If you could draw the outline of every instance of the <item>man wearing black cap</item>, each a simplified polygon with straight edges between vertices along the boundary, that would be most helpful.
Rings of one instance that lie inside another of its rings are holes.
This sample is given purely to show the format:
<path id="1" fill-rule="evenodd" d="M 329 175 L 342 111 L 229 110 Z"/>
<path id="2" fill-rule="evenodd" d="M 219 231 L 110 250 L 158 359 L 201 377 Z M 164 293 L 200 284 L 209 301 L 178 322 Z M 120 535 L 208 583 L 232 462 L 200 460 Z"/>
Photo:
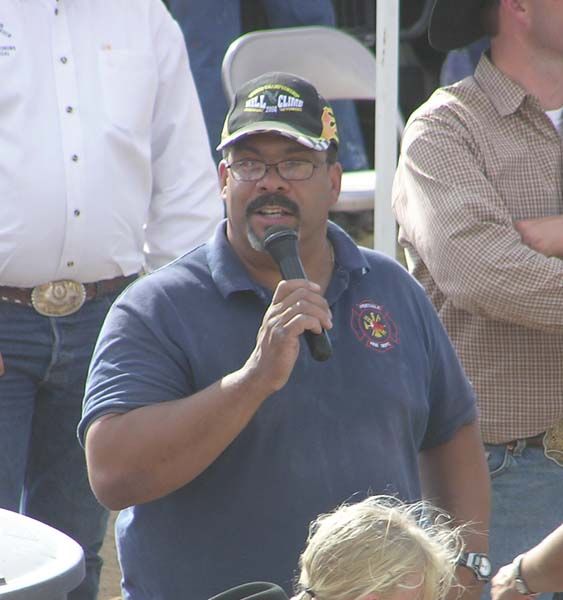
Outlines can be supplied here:
<path id="1" fill-rule="evenodd" d="M 493 495 L 490 540 L 492 561 L 495 568 L 532 546 L 563 521 L 563 231 L 563 147 L 562 138 L 563 76 L 563 2 L 548 0 L 436 0 L 428 34 L 433 47 L 443 51 L 461 47 L 487 34 L 491 37 L 491 51 L 483 55 L 474 76 L 436 92 L 411 118 L 406 130 L 394 188 L 394 207 L 412 273 L 423 283 L 447 329 L 478 397 L 482 433 L 493 478 Z"/>
<path id="2" fill-rule="evenodd" d="M 327 218 L 330 206 L 337 200 L 342 169 L 336 159 L 338 132 L 331 108 L 308 82 L 287 73 L 269 73 L 242 85 L 227 116 L 220 146 L 224 156 L 218 170 L 228 217 L 209 242 L 132 286 L 111 309 L 93 359 L 79 434 L 86 447 L 91 484 L 102 503 L 122 511 L 116 525 L 125 599 L 139 600 L 201 600 L 250 580 L 273 581 L 290 592 L 310 520 L 346 500 L 360 500 L 373 491 L 392 493 L 411 501 L 425 494 L 462 521 L 473 521 L 476 532 L 488 526 L 488 483 L 485 459 L 477 427 L 473 394 L 444 331 L 425 293 L 395 261 L 358 246 Z M 269 252 L 273 231 L 298 238 L 298 250 L 308 279 L 283 279 Z M 332 356 L 320 363 L 301 338 L 321 334 L 324 327 L 332 341 Z M 468 540 L 468 550 L 486 550 L 486 537 L 473 534 Z"/>

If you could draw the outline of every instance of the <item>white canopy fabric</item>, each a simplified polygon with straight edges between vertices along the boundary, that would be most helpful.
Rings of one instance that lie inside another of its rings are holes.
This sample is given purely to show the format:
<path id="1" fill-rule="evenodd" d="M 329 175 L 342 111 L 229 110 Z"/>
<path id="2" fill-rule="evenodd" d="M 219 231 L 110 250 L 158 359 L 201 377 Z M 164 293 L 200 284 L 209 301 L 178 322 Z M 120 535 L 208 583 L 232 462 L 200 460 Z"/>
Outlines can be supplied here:
<path id="1" fill-rule="evenodd" d="M 391 203 L 391 189 L 397 161 L 397 121 L 399 50 L 399 0 L 385 0 L 377 3 L 376 59 L 377 63 L 376 83 L 377 95 L 375 122 L 375 167 L 377 175 L 377 189 L 374 201 L 374 248 L 392 257 L 396 257 L 396 226 Z"/>

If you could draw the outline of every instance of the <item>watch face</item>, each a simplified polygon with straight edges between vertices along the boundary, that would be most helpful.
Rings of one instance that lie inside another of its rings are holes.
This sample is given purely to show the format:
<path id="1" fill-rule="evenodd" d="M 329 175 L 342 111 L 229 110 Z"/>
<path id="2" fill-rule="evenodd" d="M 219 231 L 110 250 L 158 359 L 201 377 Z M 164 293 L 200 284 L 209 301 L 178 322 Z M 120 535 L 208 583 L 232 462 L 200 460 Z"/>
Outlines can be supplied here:
<path id="1" fill-rule="evenodd" d="M 489 578 L 492 573 L 492 568 L 491 563 L 487 556 L 483 555 L 479 555 L 479 561 L 477 565 L 478 570 L 480 576 Z"/>
<path id="2" fill-rule="evenodd" d="M 480 553 L 469 553 L 464 553 L 460 559 L 459 565 L 460 564 L 472 570 L 478 580 L 488 582 L 492 574 L 492 565 L 487 555 Z"/>

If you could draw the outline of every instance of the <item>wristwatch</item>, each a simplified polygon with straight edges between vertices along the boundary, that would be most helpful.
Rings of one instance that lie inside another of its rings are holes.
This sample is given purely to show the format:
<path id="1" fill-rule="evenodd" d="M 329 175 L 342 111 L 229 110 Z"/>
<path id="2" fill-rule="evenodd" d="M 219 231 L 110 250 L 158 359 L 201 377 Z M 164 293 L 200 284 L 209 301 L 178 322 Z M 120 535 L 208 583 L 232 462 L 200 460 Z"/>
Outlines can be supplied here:
<path id="1" fill-rule="evenodd" d="M 457 563 L 459 566 L 463 566 L 472 570 L 478 581 L 487 582 L 490 580 L 492 572 L 492 567 L 488 556 L 482 553 L 468 552 L 463 552 L 459 558 Z"/>
<path id="2" fill-rule="evenodd" d="M 536 594 L 530 590 L 522 575 L 521 568 L 521 564 L 525 554 L 521 554 L 515 558 L 512 563 L 513 568 L 514 580 L 514 587 L 519 594 L 527 596 L 536 596 Z"/>

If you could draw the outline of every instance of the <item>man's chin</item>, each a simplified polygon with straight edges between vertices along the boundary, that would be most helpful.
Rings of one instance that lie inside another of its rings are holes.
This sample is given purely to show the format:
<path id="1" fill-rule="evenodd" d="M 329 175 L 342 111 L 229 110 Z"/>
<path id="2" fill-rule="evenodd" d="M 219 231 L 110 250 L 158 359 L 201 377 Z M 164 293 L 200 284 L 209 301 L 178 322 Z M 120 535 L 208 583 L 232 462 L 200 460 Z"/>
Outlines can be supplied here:
<path id="1" fill-rule="evenodd" d="M 247 236 L 250 246 L 255 250 L 261 252 L 265 251 L 263 240 L 263 236 L 261 236 L 254 230 L 250 224 L 247 224 Z"/>
<path id="2" fill-rule="evenodd" d="M 298 220 L 293 216 L 288 215 L 281 218 L 271 219 L 273 218 L 265 218 L 259 215 L 258 215 L 253 219 L 252 217 L 247 220 L 246 229 L 246 234 L 251 247 L 260 252 L 264 252 L 264 238 L 267 232 L 270 227 L 281 226 L 298 231 Z"/>
<path id="3" fill-rule="evenodd" d="M 259 251 L 265 251 L 263 242 L 266 232 L 271 227 L 281 225 L 291 229 L 298 230 L 296 219 L 292 217 L 290 218 L 273 220 L 266 222 L 262 222 L 263 220 L 259 218 L 260 224 L 256 223 L 252 224 L 250 220 L 247 223 L 247 237 L 250 244 L 253 249 Z"/>

